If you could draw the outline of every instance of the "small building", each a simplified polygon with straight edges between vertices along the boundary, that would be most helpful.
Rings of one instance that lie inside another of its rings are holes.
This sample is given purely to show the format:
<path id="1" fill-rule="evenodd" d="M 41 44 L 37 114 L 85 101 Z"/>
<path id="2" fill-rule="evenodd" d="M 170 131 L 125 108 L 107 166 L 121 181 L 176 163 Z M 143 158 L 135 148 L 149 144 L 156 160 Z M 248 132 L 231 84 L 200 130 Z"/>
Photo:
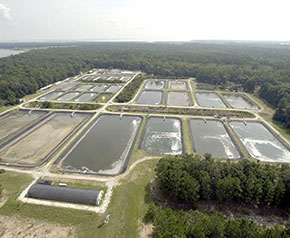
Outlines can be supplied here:
<path id="1" fill-rule="evenodd" d="M 28 191 L 26 195 L 26 197 L 30 198 L 51 200 L 67 202 L 84 204 L 95 205 L 99 205 L 103 195 L 103 190 L 81 189 L 80 188 L 64 187 L 50 185 L 38 184 L 33 184 Z"/>

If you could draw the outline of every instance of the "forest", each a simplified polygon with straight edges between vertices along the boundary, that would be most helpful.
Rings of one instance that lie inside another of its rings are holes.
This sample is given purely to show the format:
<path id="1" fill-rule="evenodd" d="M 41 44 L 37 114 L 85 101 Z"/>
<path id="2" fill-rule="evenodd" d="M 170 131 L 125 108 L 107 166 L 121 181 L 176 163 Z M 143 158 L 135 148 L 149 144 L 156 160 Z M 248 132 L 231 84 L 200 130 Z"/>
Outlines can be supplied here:
<path id="1" fill-rule="evenodd" d="M 245 237 L 262 238 L 283 238 L 290 237 L 290 220 L 280 224 L 272 225 L 271 227 L 255 223 L 254 221 L 246 218 L 225 217 L 224 215 L 206 209 L 203 212 L 197 209 L 197 203 L 202 200 L 209 201 L 215 201 L 222 206 L 229 204 L 239 203 L 244 206 L 248 203 L 255 209 L 262 205 L 268 209 L 272 207 L 279 207 L 285 210 L 289 208 L 290 186 L 289 178 L 290 174 L 290 169 L 289 165 L 275 165 L 263 164 L 247 160 L 243 160 L 239 162 L 222 162 L 211 159 L 209 153 L 205 158 L 199 155 L 184 155 L 172 157 L 167 156 L 158 161 L 156 169 L 156 175 L 154 185 L 157 189 L 150 189 L 151 196 L 155 198 L 150 205 L 144 221 L 153 223 L 153 237 L 164 238 L 170 237 L 221 238 L 241 238 Z M 192 204 L 191 208 L 184 205 L 182 210 L 172 204 Z M 165 199 L 160 200 L 160 191 Z M 159 194 L 157 197 L 155 193 Z"/>
<path id="2" fill-rule="evenodd" d="M 166 193 L 174 200 L 182 200 L 188 202 L 195 202 L 201 200 L 215 200 L 219 202 L 225 201 L 238 203 L 245 202 L 255 204 L 263 204 L 269 206 L 274 206 L 290 208 L 290 166 L 287 164 L 280 165 L 276 164 L 271 165 L 258 163 L 247 160 L 242 160 L 239 162 L 221 162 L 208 157 L 205 159 L 198 155 L 182 155 L 180 156 L 164 158 L 159 161 L 156 170 L 156 175 L 161 190 Z"/>
<path id="3" fill-rule="evenodd" d="M 35 92 L 41 87 L 95 68 L 107 68 L 111 67 L 132 70 L 140 70 L 148 74 L 152 74 L 156 76 L 177 78 L 178 77 L 194 77 L 200 82 L 212 83 L 216 85 L 224 85 L 230 83 L 242 85 L 245 91 L 258 93 L 260 97 L 277 109 L 274 119 L 278 120 L 290 129 L 289 109 L 290 79 L 290 47 L 273 44 L 244 43 L 238 44 L 234 42 L 220 43 L 203 43 L 199 42 L 175 43 L 93 43 L 87 43 L 78 43 L 60 44 L 55 46 L 49 45 L 45 49 L 45 44 L 35 45 L 42 48 L 38 49 L 31 49 L 33 43 L 28 44 L 29 52 L 0 59 L 0 105 L 16 104 L 21 97 Z M 0 44 L 0 47 L 13 48 L 13 44 Z M 16 47 L 22 47 L 19 43 Z"/>

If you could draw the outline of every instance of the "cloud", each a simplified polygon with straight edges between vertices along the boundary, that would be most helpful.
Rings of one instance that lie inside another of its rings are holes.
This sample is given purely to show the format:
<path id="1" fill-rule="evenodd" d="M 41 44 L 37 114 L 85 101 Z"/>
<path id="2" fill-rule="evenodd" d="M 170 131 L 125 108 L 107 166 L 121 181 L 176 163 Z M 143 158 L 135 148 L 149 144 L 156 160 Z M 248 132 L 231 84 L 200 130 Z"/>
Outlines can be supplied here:
<path id="1" fill-rule="evenodd" d="M 11 16 L 10 15 L 10 9 L 4 5 L 5 4 L 0 3 L 0 21 L 3 20 L 12 20 Z"/>

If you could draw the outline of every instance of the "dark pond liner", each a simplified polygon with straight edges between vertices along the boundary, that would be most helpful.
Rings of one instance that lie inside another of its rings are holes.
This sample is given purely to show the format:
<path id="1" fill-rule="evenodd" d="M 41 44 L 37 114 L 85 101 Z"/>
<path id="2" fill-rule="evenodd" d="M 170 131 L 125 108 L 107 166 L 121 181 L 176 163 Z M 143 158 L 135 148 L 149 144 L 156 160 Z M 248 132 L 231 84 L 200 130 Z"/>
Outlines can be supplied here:
<path id="1" fill-rule="evenodd" d="M 140 123 L 137 130 L 135 137 L 131 145 L 126 158 L 122 167 L 118 173 L 114 174 L 109 174 L 94 172 L 86 172 L 76 171 L 65 169 L 60 169 L 59 172 L 75 174 L 81 174 L 94 175 L 112 177 L 117 176 L 124 173 L 125 172 L 127 168 L 134 148 L 136 143 L 136 141 L 140 132 L 140 129 L 143 122 L 143 117 L 139 115 L 126 114 L 122 114 L 123 116 L 128 117 L 137 117 L 141 119 Z M 81 132 L 78 136 L 65 150 L 54 162 L 53 164 L 56 165 L 62 162 L 68 156 L 72 149 L 76 144 L 80 142 L 81 138 L 90 130 L 94 127 L 101 116 L 116 116 L 120 117 L 122 115 L 120 114 L 115 114 L 105 113 L 98 116 Z"/>
<path id="2" fill-rule="evenodd" d="M 160 116 L 150 116 L 149 118 L 148 117 L 144 126 L 140 140 L 138 147 L 138 150 L 142 150 L 142 146 L 145 135 L 146 130 L 148 122 L 149 119 L 151 118 L 159 118 L 163 119 L 164 117 Z M 179 121 L 180 122 L 181 138 L 182 150 L 182 154 L 185 154 L 185 148 L 184 137 L 183 128 L 183 124 L 181 119 L 177 117 L 166 117 L 164 118 L 167 119 L 175 119 Z"/>
<path id="3" fill-rule="evenodd" d="M 40 128 L 36 126 L 42 121 L 48 117 L 54 114 L 56 115 L 59 114 L 73 114 L 71 113 L 78 114 L 85 114 L 89 115 L 89 117 L 78 125 L 72 132 L 68 135 L 51 151 L 40 163 L 35 165 L 31 165 L 8 163 L 1 163 L 0 161 L 0 165 L 8 166 L 9 167 L 28 168 L 34 168 L 42 166 L 45 163 L 53 156 L 54 156 L 59 149 L 76 133 L 77 133 L 84 124 L 90 119 L 93 114 L 94 113 L 86 112 L 77 112 L 61 111 L 57 111 L 50 114 L 42 120 L 38 122 L 35 126 L 35 129 Z M 28 131 L 29 130 L 25 130 L 25 131 L 21 133 L 21 135 Z M 33 132 L 35 130 L 32 130 L 29 134 Z"/>
<path id="4" fill-rule="evenodd" d="M 105 95 L 111 95 L 111 97 L 109 97 L 108 102 L 114 95 L 115 94 L 108 92 L 102 92 L 99 94 L 90 101 L 92 101 L 96 102 L 98 99 Z"/>
<path id="5" fill-rule="evenodd" d="M 290 152 L 290 146 L 283 140 L 267 125 L 263 122 L 259 121 L 239 120 L 229 120 L 229 123 L 232 122 L 237 122 L 254 123 L 258 123 L 263 125 L 278 141 Z M 241 144 L 244 148 L 250 158 L 257 159 L 254 157 L 252 157 L 242 142 L 240 138 L 237 134 L 233 129 L 230 124 L 228 125 L 231 127 L 234 134 L 238 139 Z M 278 163 L 285 164 L 283 163 L 290 164 L 286 162 L 267 162 L 269 163 Z M 263 161 L 263 163 L 268 163 L 266 162 L 268 161 Z"/>
<path id="6" fill-rule="evenodd" d="M 225 130 L 229 136 L 234 146 L 238 152 L 240 157 L 238 158 L 234 158 L 229 160 L 240 160 L 244 158 L 244 156 L 238 144 L 232 134 L 222 121 L 216 119 L 208 118 L 210 119 L 200 118 L 191 118 L 186 120 L 189 126 L 191 142 L 192 146 L 194 152 L 197 153 L 196 146 L 193 137 L 192 132 L 192 128 L 189 122 L 192 120 L 201 120 L 212 121 L 216 121 L 222 123 L 223 126 Z M 230 159 L 228 158 L 213 158 L 216 159 Z"/>

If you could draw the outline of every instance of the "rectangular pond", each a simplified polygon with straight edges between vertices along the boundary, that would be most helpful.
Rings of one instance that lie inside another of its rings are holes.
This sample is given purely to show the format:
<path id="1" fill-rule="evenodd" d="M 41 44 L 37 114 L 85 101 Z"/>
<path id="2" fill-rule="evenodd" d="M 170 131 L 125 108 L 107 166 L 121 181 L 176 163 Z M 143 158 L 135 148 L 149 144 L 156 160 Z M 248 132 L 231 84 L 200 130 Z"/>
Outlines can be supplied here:
<path id="1" fill-rule="evenodd" d="M 208 92 L 199 92 L 195 94 L 198 104 L 203 107 L 220 108 L 226 108 L 226 106 L 218 95 L 219 94 Z"/>
<path id="2" fill-rule="evenodd" d="M 168 92 L 167 97 L 167 105 L 174 106 L 188 106 L 192 105 L 192 101 L 188 92 Z"/>
<path id="3" fill-rule="evenodd" d="M 42 100 L 53 100 L 60 96 L 64 94 L 63 92 L 57 91 L 53 91 L 55 92 L 51 92 L 47 94 L 40 97 L 39 99 Z"/>
<path id="4" fill-rule="evenodd" d="M 189 122 L 193 150 L 197 153 L 203 155 L 206 153 L 211 153 L 213 158 L 220 158 L 237 159 L 241 157 L 239 152 L 225 128 L 222 122 L 216 120 L 194 119 L 190 119 Z"/>
<path id="5" fill-rule="evenodd" d="M 79 102 L 86 102 L 91 101 L 95 96 L 96 98 L 97 93 L 83 93 L 83 94 L 76 98 L 74 101 Z"/>
<path id="6" fill-rule="evenodd" d="M 94 87 L 90 89 L 90 91 L 99 92 L 106 88 L 108 86 L 104 84 L 100 84 L 102 85 L 97 85 Z"/>
<path id="7" fill-rule="evenodd" d="M 75 89 L 73 90 L 78 91 L 87 91 L 95 85 L 92 84 L 85 84 L 81 85 Z"/>
<path id="8" fill-rule="evenodd" d="M 10 136 L 18 131 L 23 129 L 37 121 L 42 117 L 48 113 L 49 112 L 43 111 L 35 111 L 23 110 L 19 110 L 21 111 L 12 112 L 8 113 L 7 116 L 2 119 L 0 117 L 0 141 Z"/>
<path id="9" fill-rule="evenodd" d="M 157 105 L 162 103 L 163 96 L 163 92 L 161 91 L 142 91 L 139 95 L 137 99 L 137 103 L 142 104 L 153 105 Z"/>
<path id="10" fill-rule="evenodd" d="M 104 91 L 109 92 L 115 92 L 119 91 L 122 87 L 121 85 L 112 85 Z"/>
<path id="11" fill-rule="evenodd" d="M 231 107 L 239 109 L 258 109 L 258 106 L 254 103 L 248 99 L 243 95 L 239 94 L 223 94 L 224 97 L 231 106 Z"/>
<path id="12" fill-rule="evenodd" d="M 163 80 L 147 80 L 145 86 L 143 86 L 147 89 L 161 89 L 165 87 L 165 81 Z"/>
<path id="13" fill-rule="evenodd" d="M 169 88 L 173 90 L 187 90 L 187 83 L 185 81 L 181 81 L 178 80 L 174 81 L 169 81 Z"/>
<path id="14" fill-rule="evenodd" d="M 72 82 L 67 82 L 61 85 L 56 89 L 60 90 L 68 90 L 74 87 L 75 87 L 81 83 L 79 82 L 74 81 Z"/>
<path id="15" fill-rule="evenodd" d="M 37 125 L 35 127 L 30 133 L 11 145 L 0 150 L 0 158 L 1 162 L 7 163 L 27 165 L 37 165 L 41 163 L 53 150 L 56 147 L 80 125 L 84 121 L 89 118 L 89 114 L 85 113 L 67 113 L 57 112 L 48 117 L 48 119 Z"/>
<path id="16" fill-rule="evenodd" d="M 67 93 L 63 95 L 56 99 L 59 101 L 67 101 L 71 100 L 81 94 L 78 92 L 71 92 Z"/>
<path id="17" fill-rule="evenodd" d="M 156 154 L 160 155 L 167 154 L 179 154 L 183 153 L 183 148 L 182 127 L 180 119 L 173 118 L 150 117 L 147 121 L 146 126 L 143 133 L 143 137 L 141 143 L 141 149 L 151 154 Z"/>
<path id="18" fill-rule="evenodd" d="M 282 142 L 275 137 L 273 133 L 267 129 L 262 123 L 256 122 L 251 122 L 233 121 L 229 123 L 232 128 L 237 135 L 240 140 L 243 144 L 251 157 L 258 159 L 262 161 L 273 162 L 290 162 L 290 153 L 288 149 L 284 146 Z"/>
<path id="19" fill-rule="evenodd" d="M 130 157 L 131 149 L 135 142 L 142 120 L 142 118 L 138 116 L 133 116 L 125 115 L 121 117 L 118 115 L 101 115 L 93 125 L 85 133 L 81 135 L 69 149 L 62 155 L 64 159 L 61 166 L 66 170 L 78 172 L 86 172 L 109 175 L 115 175 L 124 172 Z"/>

